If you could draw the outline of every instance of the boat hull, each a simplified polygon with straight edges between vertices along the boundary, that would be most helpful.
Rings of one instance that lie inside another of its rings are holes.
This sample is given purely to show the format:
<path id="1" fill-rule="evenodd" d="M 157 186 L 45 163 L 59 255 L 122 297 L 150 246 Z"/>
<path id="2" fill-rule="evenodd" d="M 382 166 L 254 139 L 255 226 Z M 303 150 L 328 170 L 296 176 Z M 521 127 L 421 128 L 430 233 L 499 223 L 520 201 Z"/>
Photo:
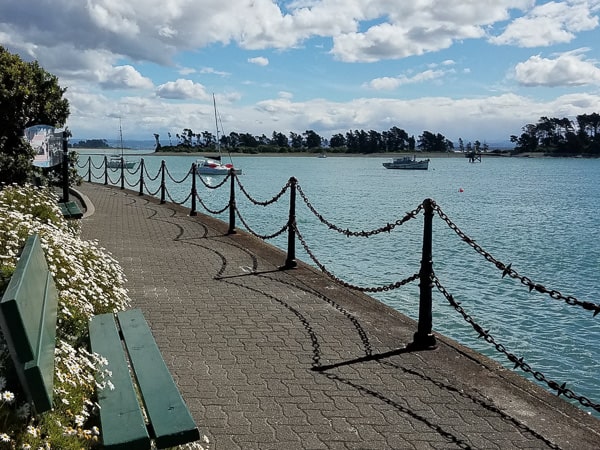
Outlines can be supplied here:
<path id="1" fill-rule="evenodd" d="M 234 168 L 232 164 L 221 164 L 219 160 L 207 159 L 202 159 L 196 161 L 196 173 L 200 175 L 219 175 L 224 176 L 228 175 L 232 170 L 235 175 L 241 175 L 243 170 Z"/>
<path id="2" fill-rule="evenodd" d="M 111 169 L 119 169 L 123 168 L 128 169 L 132 169 L 134 168 L 136 163 L 134 162 L 128 161 L 122 162 L 119 160 L 115 160 L 117 161 L 108 161 L 107 163 L 107 167 Z"/>
<path id="3" fill-rule="evenodd" d="M 228 168 L 206 168 L 198 167 L 196 171 L 198 175 L 228 175 L 232 169 Z M 233 173 L 237 175 L 241 175 L 243 170 L 239 169 L 233 169 Z"/>
<path id="4" fill-rule="evenodd" d="M 386 169 L 409 170 L 428 170 L 429 160 L 413 161 L 414 160 L 406 161 L 401 160 L 399 161 L 395 161 L 383 163 L 383 165 Z"/>

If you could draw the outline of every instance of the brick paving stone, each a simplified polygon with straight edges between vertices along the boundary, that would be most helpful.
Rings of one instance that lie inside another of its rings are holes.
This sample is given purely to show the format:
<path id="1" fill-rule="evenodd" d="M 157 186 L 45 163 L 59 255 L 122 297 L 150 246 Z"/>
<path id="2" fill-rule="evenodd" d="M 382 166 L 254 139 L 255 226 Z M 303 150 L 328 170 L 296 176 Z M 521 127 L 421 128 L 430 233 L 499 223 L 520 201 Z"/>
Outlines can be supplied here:
<path id="1" fill-rule="evenodd" d="M 82 237 L 97 241 L 119 261 L 125 272 L 132 306 L 142 308 L 167 363 L 199 427 L 210 440 L 210 449 L 442 449 L 465 448 L 600 449 L 600 421 L 482 356 L 440 335 L 436 351 L 405 351 L 417 327 L 414 322 L 372 298 L 339 286 L 302 262 L 293 270 L 279 270 L 287 255 L 242 231 L 228 236 L 226 223 L 203 215 L 190 217 L 184 208 L 114 187 L 85 183 L 79 189 L 85 201 L 95 206 L 95 213 L 82 219 Z"/>

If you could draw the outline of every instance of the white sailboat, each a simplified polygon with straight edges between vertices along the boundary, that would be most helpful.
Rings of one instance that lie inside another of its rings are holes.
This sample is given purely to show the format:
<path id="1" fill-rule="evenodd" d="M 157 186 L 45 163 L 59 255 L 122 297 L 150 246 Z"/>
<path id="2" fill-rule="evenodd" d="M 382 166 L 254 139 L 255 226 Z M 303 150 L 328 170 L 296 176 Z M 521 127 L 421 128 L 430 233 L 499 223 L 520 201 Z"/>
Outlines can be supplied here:
<path id="1" fill-rule="evenodd" d="M 113 154 L 107 162 L 107 167 L 113 169 L 119 169 L 123 168 L 128 169 L 134 169 L 136 162 L 134 161 L 129 161 L 124 158 L 124 151 L 122 131 L 121 120 L 119 117 L 119 124 L 120 146 L 121 151 L 120 155 L 118 154 Z"/>
<path id="2" fill-rule="evenodd" d="M 216 141 L 217 149 L 219 154 L 218 158 L 213 158 L 205 157 L 196 160 L 196 170 L 199 175 L 228 175 L 232 170 L 235 175 L 242 175 L 242 169 L 235 168 L 231 159 L 231 155 L 229 155 L 230 163 L 222 163 L 221 148 L 219 134 L 219 118 L 216 106 L 216 101 L 213 93 L 213 102 L 215 118 L 216 132 Z"/>

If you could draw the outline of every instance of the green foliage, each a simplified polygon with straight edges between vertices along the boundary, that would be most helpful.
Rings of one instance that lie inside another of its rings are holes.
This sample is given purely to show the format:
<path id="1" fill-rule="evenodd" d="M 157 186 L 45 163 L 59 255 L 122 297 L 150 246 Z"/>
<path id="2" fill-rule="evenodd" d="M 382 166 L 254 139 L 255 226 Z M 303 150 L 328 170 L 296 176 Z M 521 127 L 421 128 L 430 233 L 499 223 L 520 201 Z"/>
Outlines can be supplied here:
<path id="1" fill-rule="evenodd" d="M 69 145 L 73 148 L 80 148 L 101 149 L 106 149 L 113 148 L 107 143 L 106 139 L 88 139 L 86 140 L 81 140 L 76 143 Z"/>
<path id="2" fill-rule="evenodd" d="M 17 55 L 11 54 L 0 45 L 0 179 L 7 183 L 16 183 L 23 184 L 30 178 L 33 168 L 32 164 L 34 153 L 30 145 L 23 140 L 23 133 L 25 128 L 39 124 L 45 124 L 57 127 L 62 127 L 69 115 L 69 105 L 67 100 L 62 97 L 66 90 L 58 85 L 58 78 L 41 68 L 37 62 L 25 62 Z"/>
<path id="3" fill-rule="evenodd" d="M 435 134 L 428 131 L 424 131 L 422 135 L 419 136 L 418 141 L 418 147 L 421 151 L 426 152 L 445 152 L 449 151 L 454 148 L 454 144 L 439 133 Z"/>
<path id="4" fill-rule="evenodd" d="M 0 331 L 0 449 L 48 449 L 77 450 L 97 448 L 101 437 L 98 425 L 98 408 L 95 400 L 98 389 L 110 388 L 110 373 L 105 367 L 107 362 L 88 351 L 87 326 L 92 315 L 122 310 L 129 307 L 129 299 L 124 287 L 125 277 L 118 263 L 95 243 L 81 240 L 78 236 L 78 227 L 63 218 L 57 206 L 57 197 L 53 191 L 26 186 L 7 186 L 0 191 L 0 280 L 4 280 L 4 287 L 0 286 L 1 296 L 15 267 L 27 237 L 34 233 L 38 234 L 58 291 L 58 320 L 55 356 L 54 391 L 53 410 L 34 416 L 14 372 L 14 368 L 3 336 Z M 182 449 L 203 450 L 202 443 L 197 442 L 178 447 Z"/>
<path id="5" fill-rule="evenodd" d="M 578 115 L 575 123 L 567 118 L 555 118 L 541 117 L 537 123 L 524 125 L 521 136 L 511 135 L 511 142 L 515 143 L 515 152 L 542 152 L 554 155 L 576 155 L 580 154 L 595 155 L 600 155 L 600 113 Z"/>
<path id="6" fill-rule="evenodd" d="M 78 227 L 64 219 L 57 206 L 57 196 L 50 190 L 27 186 L 7 186 L 0 191 L 0 272 L 4 279 L 0 292 L 4 291 L 10 275 L 14 270 L 26 238 L 33 233 L 39 234 L 49 267 L 55 281 L 59 296 L 57 337 L 55 359 L 54 405 L 51 411 L 33 417 L 20 385 L 16 379 L 3 337 L 0 332 L 0 442 L 0 448 L 46 448 L 77 449 L 90 448 L 99 438 L 94 400 L 99 378 L 106 375 L 99 359 L 87 351 L 86 335 L 89 318 L 94 314 L 127 308 L 129 301 L 123 286 L 125 280 L 121 269 L 113 258 L 107 255 L 94 244 L 78 238 Z"/>

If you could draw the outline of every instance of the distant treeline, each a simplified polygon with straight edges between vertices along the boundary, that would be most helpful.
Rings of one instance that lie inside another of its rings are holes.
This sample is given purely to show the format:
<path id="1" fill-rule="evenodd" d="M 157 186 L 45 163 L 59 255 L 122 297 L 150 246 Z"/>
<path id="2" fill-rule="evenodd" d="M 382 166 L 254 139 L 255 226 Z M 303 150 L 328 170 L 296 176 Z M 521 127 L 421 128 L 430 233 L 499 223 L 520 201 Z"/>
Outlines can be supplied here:
<path id="1" fill-rule="evenodd" d="M 516 143 L 515 152 L 541 152 L 558 155 L 577 155 L 581 154 L 594 155 L 600 155 L 600 113 L 577 115 L 575 123 L 567 118 L 555 118 L 541 117 L 536 124 L 527 124 L 522 129 L 523 133 L 519 136 L 511 135 L 511 142 Z"/>
<path id="2" fill-rule="evenodd" d="M 301 134 L 290 132 L 288 136 L 280 132 L 274 131 L 270 137 L 265 135 L 257 136 L 247 133 L 232 132 L 228 135 L 220 136 L 218 144 L 232 152 L 247 153 L 262 153 L 321 152 L 325 147 L 329 152 L 366 154 L 375 153 L 424 151 L 422 152 L 446 152 L 455 149 L 454 143 L 439 133 L 435 134 L 429 131 L 425 131 L 417 138 L 408 134 L 404 129 L 393 127 L 387 131 L 381 132 L 373 130 L 351 130 L 344 134 L 339 133 L 334 135 L 329 139 L 324 138 L 312 130 L 307 130 Z M 214 150 L 217 146 L 217 139 L 211 132 L 205 131 L 196 134 L 190 128 L 184 128 L 181 133 L 173 135 L 168 133 L 168 145 L 160 140 L 160 135 L 155 133 L 156 151 L 170 152 L 177 151 L 181 152 L 200 151 L 207 149 Z M 487 145 L 479 142 L 463 144 L 462 139 L 459 139 L 459 150 L 488 150 Z"/>
<path id="3" fill-rule="evenodd" d="M 215 150 L 219 145 L 231 152 L 246 153 L 286 153 L 307 152 L 318 153 L 325 149 L 329 152 L 362 154 L 421 151 L 426 152 L 446 152 L 450 151 L 473 152 L 487 152 L 491 150 L 487 143 L 477 140 L 465 143 L 460 137 L 456 145 L 442 134 L 425 131 L 416 138 L 400 128 L 394 126 L 388 130 L 381 132 L 373 130 L 350 130 L 344 134 L 336 133 L 327 140 L 312 130 L 306 130 L 302 135 L 291 131 L 288 135 L 274 130 L 270 138 L 264 134 L 257 136 L 247 133 L 232 132 L 227 135 L 220 136 L 218 144 L 215 135 L 208 131 L 197 133 L 186 127 L 180 134 L 167 133 L 168 145 L 160 140 L 160 134 L 155 134 L 156 150 L 167 152 L 191 152 L 208 150 Z M 575 123 L 567 119 L 541 117 L 538 123 L 525 125 L 520 136 L 513 135 L 509 139 L 516 145 L 512 153 L 537 152 L 559 155 L 583 154 L 600 155 L 600 115 L 597 113 L 578 115 Z"/>
<path id="4" fill-rule="evenodd" d="M 86 140 L 81 140 L 75 143 L 69 143 L 69 147 L 76 148 L 99 149 L 105 149 L 112 148 L 105 139 L 90 139 Z"/>

